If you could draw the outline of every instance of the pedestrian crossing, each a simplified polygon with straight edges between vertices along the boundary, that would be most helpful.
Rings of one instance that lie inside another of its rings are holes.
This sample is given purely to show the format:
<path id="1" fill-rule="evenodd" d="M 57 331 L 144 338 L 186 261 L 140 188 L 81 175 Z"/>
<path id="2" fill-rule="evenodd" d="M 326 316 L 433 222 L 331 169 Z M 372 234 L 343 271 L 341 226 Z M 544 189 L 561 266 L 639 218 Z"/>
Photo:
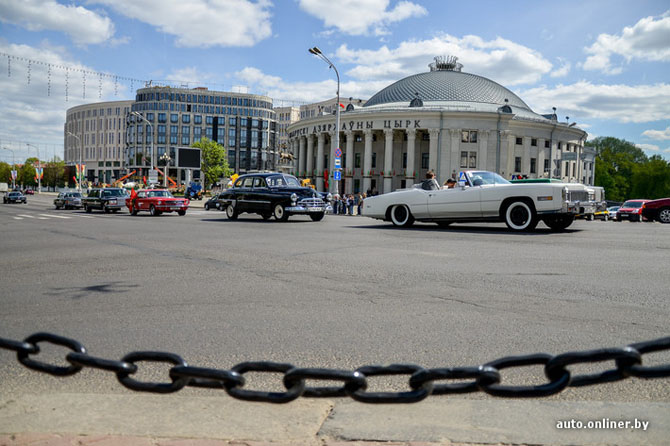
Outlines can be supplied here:
<path id="1" fill-rule="evenodd" d="M 71 213 L 59 215 L 54 213 L 30 213 L 24 212 L 12 215 L 5 214 L 9 218 L 18 221 L 27 220 L 25 221 L 46 220 L 58 221 L 61 220 L 86 219 L 107 218 L 118 218 L 117 216 L 125 214 L 116 214 L 111 215 L 109 214 L 87 215 L 80 213 Z M 202 208 L 197 210 L 188 210 L 186 216 L 202 216 L 206 215 L 211 216 L 220 216 L 224 218 L 225 214 L 218 211 L 206 211 Z M 129 215 L 125 213 L 126 218 Z"/>
<path id="2" fill-rule="evenodd" d="M 45 214 L 41 213 L 36 215 L 28 214 L 17 214 L 11 218 L 17 220 L 22 220 L 26 219 L 33 220 L 38 220 L 61 219 L 71 219 L 82 218 L 91 219 L 96 217 L 84 215 L 74 214 L 65 215 Z"/>

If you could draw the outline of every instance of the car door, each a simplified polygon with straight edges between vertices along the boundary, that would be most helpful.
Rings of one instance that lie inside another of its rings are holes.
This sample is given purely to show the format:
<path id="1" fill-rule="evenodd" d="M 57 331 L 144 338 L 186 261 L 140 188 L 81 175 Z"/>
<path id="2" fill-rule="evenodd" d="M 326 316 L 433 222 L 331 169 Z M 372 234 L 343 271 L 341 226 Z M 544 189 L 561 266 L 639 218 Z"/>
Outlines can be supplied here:
<path id="1" fill-rule="evenodd" d="M 428 211 L 431 218 L 438 219 L 458 219 L 479 218 L 482 216 L 481 207 L 481 186 L 472 186 L 458 187 L 448 188 L 428 192 Z"/>
<path id="2" fill-rule="evenodd" d="M 253 202 L 254 209 L 258 212 L 270 212 L 271 206 L 270 192 L 266 182 L 265 178 L 261 177 L 255 177 L 254 179 L 252 192 Z"/>
<path id="3" fill-rule="evenodd" d="M 243 178 L 242 185 L 236 192 L 237 205 L 238 212 L 253 212 L 253 198 L 251 197 L 251 193 L 253 185 L 253 181 L 254 177 L 251 176 Z"/>

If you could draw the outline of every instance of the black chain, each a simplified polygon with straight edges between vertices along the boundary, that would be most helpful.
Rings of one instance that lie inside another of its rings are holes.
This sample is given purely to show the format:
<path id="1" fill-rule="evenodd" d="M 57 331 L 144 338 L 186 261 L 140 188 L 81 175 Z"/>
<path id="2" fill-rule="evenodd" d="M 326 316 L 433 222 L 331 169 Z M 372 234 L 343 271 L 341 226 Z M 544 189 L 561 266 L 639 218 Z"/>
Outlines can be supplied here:
<path id="1" fill-rule="evenodd" d="M 623 348 L 609 348 L 565 353 L 554 356 L 544 353 L 500 358 L 477 367 L 438 368 L 428 369 L 412 364 L 402 364 L 363 366 L 354 371 L 319 368 L 298 368 L 288 363 L 260 362 L 246 362 L 238 364 L 230 370 L 224 370 L 189 366 L 183 358 L 173 353 L 149 351 L 131 352 L 119 360 L 105 359 L 89 355 L 84 346 L 75 340 L 49 333 L 41 332 L 30 335 L 22 341 L 0 338 L 0 349 L 16 351 L 18 361 L 28 368 L 56 376 L 66 376 L 76 374 L 85 367 L 114 372 L 121 384 L 132 390 L 159 393 L 174 393 L 187 386 L 225 390 L 232 397 L 243 400 L 277 403 L 286 403 L 301 397 L 319 398 L 326 397 L 330 398 L 348 396 L 363 403 L 410 403 L 420 401 L 431 395 L 439 395 L 482 391 L 494 396 L 505 397 L 541 397 L 556 394 L 568 387 L 579 387 L 621 380 L 631 377 L 649 379 L 670 377 L 670 364 L 643 366 L 642 355 L 670 350 L 670 337 L 632 344 Z M 501 370 L 520 366 L 543 365 L 547 383 L 529 386 L 501 385 Z M 248 372 L 281 373 L 285 392 L 277 392 L 244 389 L 246 380 L 243 375 Z M 409 390 L 398 392 L 366 392 L 369 377 L 384 375 L 409 375 Z M 140 369 L 136 363 L 145 361 L 173 364 L 169 370 L 170 382 L 140 382 L 131 377 Z M 46 363 L 33 358 L 40 354 L 40 342 L 46 342 L 71 349 L 65 357 L 70 366 L 62 366 Z M 572 376 L 567 367 L 578 364 L 587 364 L 613 360 L 617 368 L 587 375 Z M 337 381 L 344 384 L 338 386 L 307 387 L 305 380 Z M 441 380 L 464 380 L 472 381 L 447 384 L 435 384 Z"/>

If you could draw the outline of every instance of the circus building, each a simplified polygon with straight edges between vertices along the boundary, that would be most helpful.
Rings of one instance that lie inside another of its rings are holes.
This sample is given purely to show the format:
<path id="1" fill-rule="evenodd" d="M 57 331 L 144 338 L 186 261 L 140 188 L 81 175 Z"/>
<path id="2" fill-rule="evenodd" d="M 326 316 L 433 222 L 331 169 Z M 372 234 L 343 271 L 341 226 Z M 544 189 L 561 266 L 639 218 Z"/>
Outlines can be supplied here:
<path id="1" fill-rule="evenodd" d="M 436 57 L 429 71 L 404 78 L 382 89 L 361 106 L 349 103 L 340 115 L 341 181 L 334 182 L 336 117 L 334 113 L 305 118 L 288 126 L 288 146 L 296 158 L 295 170 L 299 177 L 311 178 L 319 190 L 339 188 L 339 192 L 389 192 L 399 188 L 409 187 L 423 178 L 428 170 L 433 170 L 441 183 L 465 169 L 483 169 L 497 172 L 504 177 L 551 178 L 593 185 L 595 154 L 584 145 L 588 134 L 569 121 L 559 122 L 555 109 L 549 114 L 538 114 L 513 92 L 490 79 L 464 72 L 456 57 Z"/>

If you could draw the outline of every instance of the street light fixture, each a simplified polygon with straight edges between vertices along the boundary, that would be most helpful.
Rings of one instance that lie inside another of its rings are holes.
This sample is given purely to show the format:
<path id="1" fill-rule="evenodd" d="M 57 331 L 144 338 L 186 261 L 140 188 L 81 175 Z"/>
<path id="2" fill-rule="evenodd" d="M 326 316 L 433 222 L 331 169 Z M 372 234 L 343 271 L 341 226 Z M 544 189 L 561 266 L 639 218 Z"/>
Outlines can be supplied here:
<path id="1" fill-rule="evenodd" d="M 333 151 L 339 149 L 340 116 L 340 80 L 339 73 L 337 69 L 334 65 L 322 52 L 317 46 L 307 49 L 310 53 L 318 57 L 329 65 L 329 68 L 331 68 L 335 71 L 337 79 L 337 92 L 336 115 L 335 147 Z M 335 188 L 335 193 L 339 193 L 339 180 L 334 180 Z M 333 153 L 331 159 L 335 160 L 335 154 Z M 340 169 L 334 169 L 339 171 Z"/>
<path id="2" fill-rule="evenodd" d="M 39 147 L 28 143 L 26 143 L 26 145 L 35 148 L 37 151 L 37 157 L 38 173 L 37 178 L 38 176 L 38 194 L 41 193 L 41 175 L 39 171 L 40 167 L 41 169 L 41 164 L 39 151 Z"/>
<path id="3" fill-rule="evenodd" d="M 171 158 L 167 151 L 159 158 L 164 161 L 164 187 L 167 188 L 167 181 L 169 165 Z"/>
<path id="4" fill-rule="evenodd" d="M 8 150 L 12 152 L 12 163 L 13 167 L 12 168 L 12 190 L 14 190 L 16 186 L 15 185 L 15 177 L 14 172 L 16 171 L 15 156 L 14 150 L 6 147 L 2 147 L 2 149 Z"/>
<path id="5" fill-rule="evenodd" d="M 77 187 L 80 192 L 81 192 L 81 180 L 83 176 L 83 172 L 82 155 L 83 148 L 81 142 L 81 138 L 78 136 L 69 131 L 67 131 L 68 135 L 69 135 L 75 138 L 79 141 L 79 169 L 75 169 L 79 174 L 77 181 Z"/>
<path id="6" fill-rule="evenodd" d="M 141 114 L 136 111 L 132 111 L 131 114 L 141 119 L 149 125 L 151 130 L 151 161 L 152 169 L 155 169 L 155 163 L 156 159 L 154 151 L 154 137 L 153 124 L 152 124 Z"/>

